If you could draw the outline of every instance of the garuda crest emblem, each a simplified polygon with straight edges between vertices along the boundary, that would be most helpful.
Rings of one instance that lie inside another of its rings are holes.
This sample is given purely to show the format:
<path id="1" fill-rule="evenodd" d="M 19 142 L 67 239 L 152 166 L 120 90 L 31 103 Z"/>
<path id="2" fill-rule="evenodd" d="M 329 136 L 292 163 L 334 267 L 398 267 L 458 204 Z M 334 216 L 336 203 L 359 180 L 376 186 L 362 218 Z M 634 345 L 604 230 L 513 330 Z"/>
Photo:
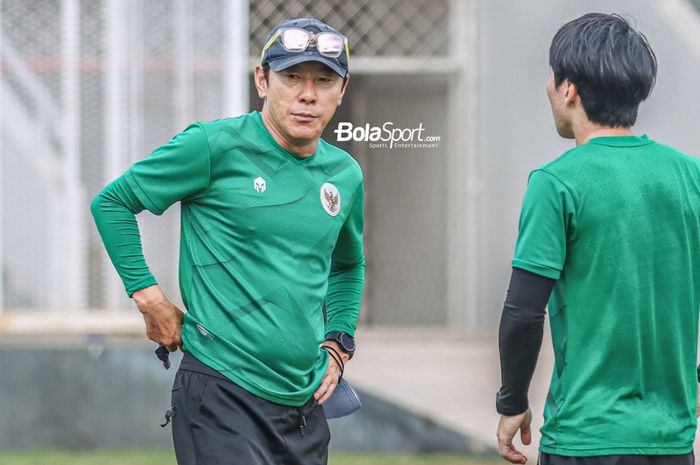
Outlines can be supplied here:
<path id="1" fill-rule="evenodd" d="M 326 213 L 333 217 L 337 216 L 341 208 L 341 198 L 338 190 L 332 183 L 325 183 L 321 186 L 320 195 L 321 203 Z"/>

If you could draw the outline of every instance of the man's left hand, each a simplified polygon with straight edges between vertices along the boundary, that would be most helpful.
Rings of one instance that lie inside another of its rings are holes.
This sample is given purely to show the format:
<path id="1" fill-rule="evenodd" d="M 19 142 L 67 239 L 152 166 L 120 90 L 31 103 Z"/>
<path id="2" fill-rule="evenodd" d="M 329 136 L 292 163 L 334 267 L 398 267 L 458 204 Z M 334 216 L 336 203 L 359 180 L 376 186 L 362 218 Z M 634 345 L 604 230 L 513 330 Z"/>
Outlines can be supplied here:
<path id="1" fill-rule="evenodd" d="M 521 430 L 521 442 L 525 445 L 531 444 L 531 428 L 532 414 L 530 408 L 526 411 L 518 415 L 509 416 L 501 415 L 498 427 L 497 435 L 499 452 L 504 459 L 512 463 L 517 463 L 524 464 L 528 461 L 524 454 L 516 449 L 513 444 L 513 440 L 518 430 Z"/>
<path id="2" fill-rule="evenodd" d="M 332 394 L 339 383 L 341 372 L 341 368 L 329 352 L 329 361 L 327 370 L 320 385 L 314 394 L 314 397 L 319 404 L 323 404 Z M 350 356 L 342 350 L 337 342 L 333 341 L 326 341 L 321 345 L 333 348 L 341 357 L 344 364 L 347 364 Z"/>

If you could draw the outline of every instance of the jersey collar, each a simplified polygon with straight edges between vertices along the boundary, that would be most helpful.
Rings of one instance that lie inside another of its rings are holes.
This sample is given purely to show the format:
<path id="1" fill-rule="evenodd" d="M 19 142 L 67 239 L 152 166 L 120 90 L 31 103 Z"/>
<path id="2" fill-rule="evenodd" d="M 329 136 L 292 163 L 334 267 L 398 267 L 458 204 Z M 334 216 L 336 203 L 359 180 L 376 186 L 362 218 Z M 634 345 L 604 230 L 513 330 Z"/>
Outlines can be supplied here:
<path id="1" fill-rule="evenodd" d="M 634 147 L 647 145 L 653 143 L 653 141 L 649 139 L 646 134 L 641 136 L 629 135 L 631 136 L 611 136 L 597 137 L 589 140 L 588 143 L 598 145 L 617 147 Z"/>

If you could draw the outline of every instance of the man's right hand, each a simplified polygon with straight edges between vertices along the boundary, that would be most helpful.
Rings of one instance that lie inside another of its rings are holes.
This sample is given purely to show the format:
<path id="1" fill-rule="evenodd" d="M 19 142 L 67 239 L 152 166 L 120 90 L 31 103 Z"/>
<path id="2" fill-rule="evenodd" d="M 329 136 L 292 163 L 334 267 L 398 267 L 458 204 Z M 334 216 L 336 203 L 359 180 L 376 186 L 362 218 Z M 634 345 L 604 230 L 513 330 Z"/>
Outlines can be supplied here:
<path id="1" fill-rule="evenodd" d="M 158 284 L 137 291 L 132 294 L 132 298 L 143 315 L 146 326 L 147 337 L 151 340 L 166 347 L 170 352 L 174 352 L 182 345 L 181 336 L 182 324 L 184 313 L 168 300 L 165 296 Z"/>
<path id="2" fill-rule="evenodd" d="M 529 408 L 523 413 L 517 415 L 509 416 L 501 415 L 498 427 L 497 436 L 499 451 L 500 455 L 507 461 L 515 464 L 519 463 L 524 464 L 528 461 L 524 454 L 514 447 L 513 440 L 518 430 L 520 430 L 521 436 L 521 442 L 525 445 L 531 444 L 531 428 L 532 414 Z"/>

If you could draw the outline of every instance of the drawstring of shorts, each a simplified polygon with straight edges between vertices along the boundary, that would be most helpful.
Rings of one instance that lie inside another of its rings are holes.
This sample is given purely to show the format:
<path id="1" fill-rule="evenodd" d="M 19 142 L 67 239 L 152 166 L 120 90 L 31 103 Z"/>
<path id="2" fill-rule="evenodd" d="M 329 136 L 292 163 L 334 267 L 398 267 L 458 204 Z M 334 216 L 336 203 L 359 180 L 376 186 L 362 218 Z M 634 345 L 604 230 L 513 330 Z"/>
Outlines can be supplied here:
<path id="1" fill-rule="evenodd" d="M 303 414 L 301 408 L 297 409 L 297 410 L 299 418 L 299 428 L 301 436 L 304 437 L 304 429 L 307 425 L 307 423 L 305 415 Z"/>

